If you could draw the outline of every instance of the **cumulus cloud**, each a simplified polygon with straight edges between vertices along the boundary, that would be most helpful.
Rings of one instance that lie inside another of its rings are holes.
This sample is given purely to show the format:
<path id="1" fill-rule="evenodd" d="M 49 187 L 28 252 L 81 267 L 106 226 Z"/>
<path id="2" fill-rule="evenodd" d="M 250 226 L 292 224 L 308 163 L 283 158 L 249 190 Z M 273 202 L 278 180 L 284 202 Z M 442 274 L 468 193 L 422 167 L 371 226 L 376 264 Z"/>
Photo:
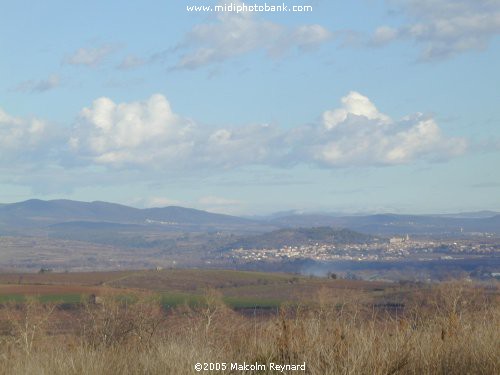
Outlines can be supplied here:
<path id="1" fill-rule="evenodd" d="M 456 54 L 471 50 L 480 50 L 486 48 L 492 38 L 500 33 L 500 2 L 496 0 L 393 0 L 388 2 L 400 9 L 407 19 L 406 24 L 396 27 L 384 25 L 376 29 L 370 42 L 374 45 L 384 45 L 396 40 L 412 40 L 421 46 L 421 60 L 431 60 L 447 58 Z"/>
<path id="2" fill-rule="evenodd" d="M 14 91 L 22 92 L 35 93 L 40 93 L 45 92 L 51 90 L 60 86 L 61 81 L 58 75 L 52 74 L 47 79 L 39 80 L 30 80 L 24 81 L 18 84 L 14 89 Z"/>
<path id="3" fill-rule="evenodd" d="M 173 112 L 167 99 L 159 93 L 144 101 L 116 104 L 111 99 L 103 97 L 94 101 L 90 107 L 85 108 L 81 111 L 69 143 L 70 149 L 79 157 L 100 165 L 115 166 L 168 166 L 174 169 L 200 167 L 206 166 L 226 169 L 243 165 L 271 163 L 278 158 L 278 153 L 284 149 L 278 145 L 282 142 L 282 131 L 267 124 L 230 128 L 214 128 L 202 127 L 192 121 Z"/>
<path id="4" fill-rule="evenodd" d="M 346 121 L 349 115 L 354 115 L 365 118 L 369 120 L 377 120 L 381 123 L 386 123 L 390 122 L 389 117 L 379 112 L 373 103 L 366 97 L 356 92 L 350 92 L 349 94 L 341 99 L 342 107 L 338 109 L 326 111 L 323 114 L 323 122 L 326 128 L 330 130 L 335 128 Z"/>
<path id="5" fill-rule="evenodd" d="M 302 163 L 310 163 L 327 167 L 370 166 L 405 164 L 420 160 L 444 160 L 465 153 L 467 146 L 465 139 L 445 136 L 433 118 L 419 113 L 396 120 L 378 110 L 369 98 L 357 92 L 351 92 L 341 100 L 341 107 L 323 112 L 321 123 L 285 130 L 266 124 L 251 125 L 240 127 L 204 127 L 173 112 L 168 101 L 164 96 L 157 94 L 145 101 L 117 104 L 107 97 L 95 100 L 91 106 L 82 110 L 69 144 L 76 157 L 91 163 L 116 168 L 127 166 L 173 170 L 205 170 L 226 169 L 252 165 L 263 165 L 281 167 Z"/>
<path id="6" fill-rule="evenodd" d="M 0 162 L 6 162 L 14 160 L 22 161 L 25 160 L 32 160 L 36 161 L 48 155 L 50 150 L 48 149 L 55 138 L 54 129 L 49 128 L 48 124 L 44 121 L 37 118 L 28 118 L 15 117 L 10 115 L 0 108 Z"/>
<path id="7" fill-rule="evenodd" d="M 177 68 L 194 69 L 206 65 L 219 62 L 255 51 L 263 51 L 268 55 L 275 58 L 283 56 L 294 48 L 303 51 L 312 49 L 331 39 L 332 33 L 325 28 L 317 24 L 289 27 L 258 18 L 251 12 L 222 12 L 218 14 L 216 22 L 196 25 L 186 36 L 184 42 L 179 46 L 179 50 L 188 50 L 181 57 L 176 66 Z"/>
<path id="8" fill-rule="evenodd" d="M 312 159 L 326 166 L 334 167 L 405 164 L 421 159 L 434 160 L 441 160 L 450 158 L 464 153 L 467 146 L 465 139 L 444 136 L 433 118 L 419 113 L 405 117 L 397 121 L 380 112 L 368 98 L 356 92 L 351 92 L 343 98 L 341 108 L 324 112 L 322 126 L 305 135 L 310 138 L 306 142 L 306 149 Z"/>
<path id="9" fill-rule="evenodd" d="M 193 146 L 192 122 L 173 113 L 169 103 L 164 96 L 157 94 L 145 101 L 116 104 L 111 99 L 103 97 L 95 100 L 90 107 L 82 109 L 73 134 L 68 143 L 73 151 L 97 164 L 115 165 L 139 164 L 144 165 L 160 161 L 163 164 L 179 161 L 189 154 Z"/>
<path id="10" fill-rule="evenodd" d="M 66 64 L 73 65 L 81 65 L 90 67 L 94 67 L 99 65 L 112 53 L 116 50 L 116 46 L 105 44 L 98 47 L 80 48 L 70 55 L 65 58 L 64 61 Z"/>

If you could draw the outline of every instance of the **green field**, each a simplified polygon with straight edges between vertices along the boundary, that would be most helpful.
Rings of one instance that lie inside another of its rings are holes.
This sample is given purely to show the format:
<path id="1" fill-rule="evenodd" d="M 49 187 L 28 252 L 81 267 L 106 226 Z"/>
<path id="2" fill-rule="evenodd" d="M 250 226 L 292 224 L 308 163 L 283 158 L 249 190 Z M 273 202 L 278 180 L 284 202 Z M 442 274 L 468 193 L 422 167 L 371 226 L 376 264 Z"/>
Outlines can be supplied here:
<path id="1" fill-rule="evenodd" d="M 112 294 L 123 297 L 138 294 L 147 294 L 160 299 L 162 306 L 169 308 L 185 305 L 193 307 L 206 305 L 206 294 L 214 290 L 227 306 L 234 309 L 265 309 L 276 308 L 283 304 L 308 304 L 317 299 L 318 293 L 340 296 L 355 292 L 359 298 L 368 300 L 389 294 L 394 285 L 388 283 L 355 281 L 305 277 L 297 274 L 249 272 L 226 270 L 168 269 L 159 271 L 139 270 L 112 272 L 28 274 L 0 274 L 0 303 L 25 301 L 28 295 L 42 302 L 48 302 L 66 304 L 76 304 L 88 299 L 89 294 L 102 295 Z"/>

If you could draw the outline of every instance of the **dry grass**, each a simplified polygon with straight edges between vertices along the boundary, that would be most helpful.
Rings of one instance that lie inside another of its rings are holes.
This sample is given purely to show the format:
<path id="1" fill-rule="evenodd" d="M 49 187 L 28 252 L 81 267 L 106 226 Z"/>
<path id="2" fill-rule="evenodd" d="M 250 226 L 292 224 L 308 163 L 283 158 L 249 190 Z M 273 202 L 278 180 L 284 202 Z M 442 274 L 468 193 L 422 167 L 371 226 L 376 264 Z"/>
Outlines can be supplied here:
<path id="1" fill-rule="evenodd" d="M 86 304 L 78 311 L 68 313 L 74 328 L 71 332 L 57 333 L 53 325 L 60 317 L 51 305 L 41 305 L 31 301 L 27 304 L 6 306 L 0 310 L 0 374 L 195 374 L 194 363 L 202 362 L 299 364 L 306 362 L 306 374 L 500 374 L 500 309 L 497 292 L 461 283 L 447 283 L 423 292 L 416 290 L 408 297 L 404 314 L 382 311 L 357 302 L 355 296 L 332 296 L 320 292 L 315 306 L 282 308 L 279 314 L 271 317 L 243 316 L 227 308 L 222 302 L 220 292 L 207 291 L 205 306 L 195 310 L 185 306 L 167 314 L 159 308 L 159 303 L 151 296 L 142 296 L 136 301 L 118 301 L 113 297 L 105 297 L 97 304 Z M 258 372 L 226 371 L 224 373 L 252 374 Z"/>

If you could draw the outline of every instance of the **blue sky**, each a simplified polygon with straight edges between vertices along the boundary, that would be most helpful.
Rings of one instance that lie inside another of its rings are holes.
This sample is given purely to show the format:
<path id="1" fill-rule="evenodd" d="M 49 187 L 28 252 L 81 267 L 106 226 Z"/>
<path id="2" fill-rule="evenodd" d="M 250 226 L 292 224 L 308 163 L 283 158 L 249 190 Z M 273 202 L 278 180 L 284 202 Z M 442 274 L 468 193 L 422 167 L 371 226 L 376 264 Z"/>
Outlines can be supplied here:
<path id="1" fill-rule="evenodd" d="M 291 209 L 313 211 L 429 213 L 491 209 L 500 211 L 500 72 L 500 2 L 496 0 L 440 0 L 288 1 L 286 5 L 312 5 L 312 12 L 187 12 L 186 5 L 229 5 L 230 1 L 71 1 L 43 1 L 2 1 L 0 80 L 0 202 L 7 203 L 31 198 L 50 199 L 104 200 L 142 207 L 178 205 L 234 214 L 262 214 Z"/>

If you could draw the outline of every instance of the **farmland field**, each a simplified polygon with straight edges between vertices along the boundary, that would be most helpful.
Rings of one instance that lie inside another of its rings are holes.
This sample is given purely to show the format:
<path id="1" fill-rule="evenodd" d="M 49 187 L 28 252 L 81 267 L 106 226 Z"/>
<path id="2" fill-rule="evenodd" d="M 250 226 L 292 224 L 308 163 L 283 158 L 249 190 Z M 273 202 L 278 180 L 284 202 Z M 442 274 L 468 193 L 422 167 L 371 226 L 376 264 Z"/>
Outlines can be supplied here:
<path id="1" fill-rule="evenodd" d="M 393 287 L 391 283 L 341 280 L 307 277 L 293 274 L 252 272 L 217 270 L 168 269 L 159 271 L 145 270 L 105 272 L 51 273 L 0 274 L 0 301 L 14 301 L 23 300 L 27 296 L 34 296 L 46 300 L 65 302 L 78 302 L 92 294 L 97 295 L 140 293 L 152 293 L 160 296 L 166 306 L 173 306 L 185 303 L 195 304 L 202 299 L 207 290 L 213 289 L 219 291 L 228 305 L 237 308 L 246 308 L 253 307 L 262 308 L 277 307 L 283 303 L 307 303 L 315 299 L 318 292 L 340 295 L 346 295 L 354 291 L 358 296 L 370 300 Z"/>

